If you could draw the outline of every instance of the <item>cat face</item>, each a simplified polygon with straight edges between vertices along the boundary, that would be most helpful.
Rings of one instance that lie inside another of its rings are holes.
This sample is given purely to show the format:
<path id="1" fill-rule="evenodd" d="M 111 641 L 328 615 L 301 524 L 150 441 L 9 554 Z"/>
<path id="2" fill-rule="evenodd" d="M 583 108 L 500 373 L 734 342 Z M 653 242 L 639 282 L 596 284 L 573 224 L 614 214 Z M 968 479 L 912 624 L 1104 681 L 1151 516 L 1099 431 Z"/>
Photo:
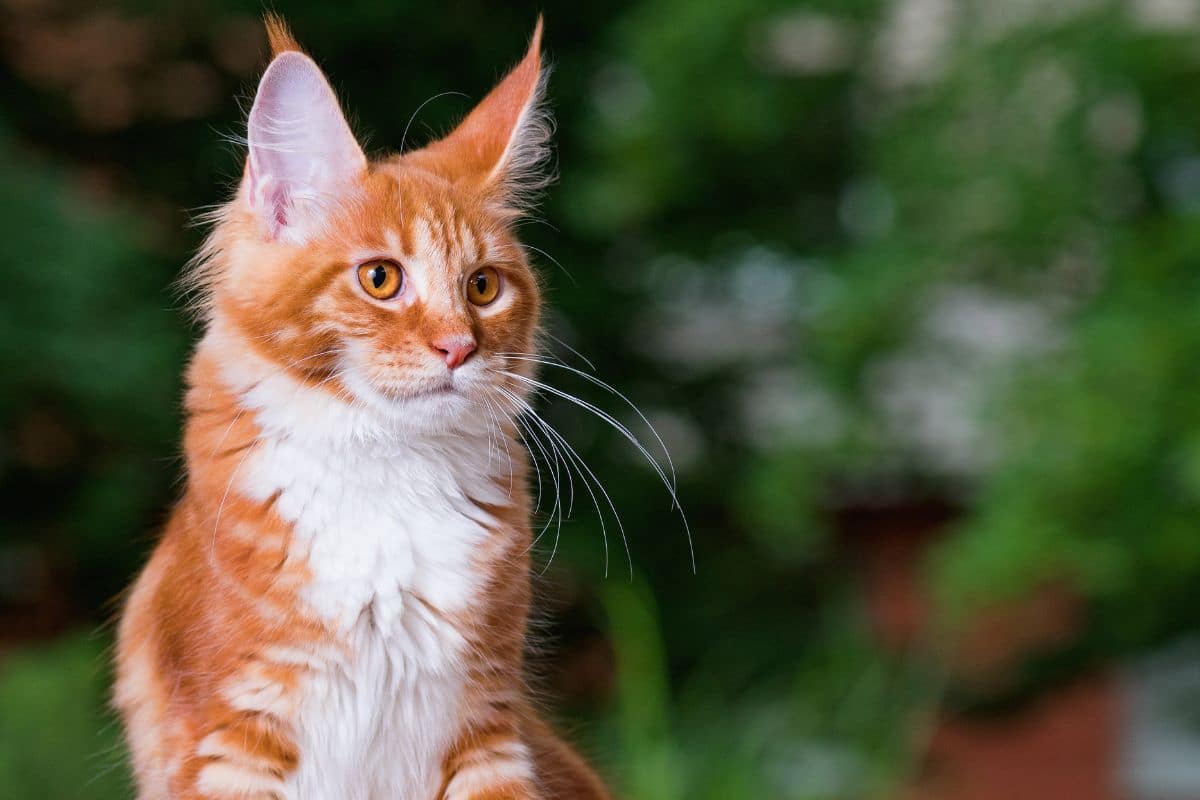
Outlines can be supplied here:
<path id="1" fill-rule="evenodd" d="M 536 180 L 534 171 L 544 151 L 546 125 L 536 106 L 540 95 L 540 21 L 527 56 L 449 136 L 419 151 L 368 162 L 351 133 L 327 81 L 313 61 L 297 50 L 282 27 L 271 30 L 276 55 L 263 77 L 248 121 L 248 160 L 238 195 L 225 211 L 206 250 L 197 278 L 206 292 L 210 317 L 241 343 L 311 389 L 328 393 L 350 404 L 441 424 L 510 407 L 503 392 L 519 397 L 523 392 L 501 371 L 526 372 L 509 356 L 532 353 L 539 306 L 538 282 L 511 227 Z"/>

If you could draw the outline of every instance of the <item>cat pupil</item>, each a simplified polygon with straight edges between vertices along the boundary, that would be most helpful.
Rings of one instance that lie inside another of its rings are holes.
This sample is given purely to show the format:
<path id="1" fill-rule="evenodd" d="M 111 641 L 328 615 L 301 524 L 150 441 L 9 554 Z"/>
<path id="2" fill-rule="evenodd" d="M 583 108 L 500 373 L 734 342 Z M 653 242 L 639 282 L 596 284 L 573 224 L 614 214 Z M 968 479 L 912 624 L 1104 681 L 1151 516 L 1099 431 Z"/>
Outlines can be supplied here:
<path id="1" fill-rule="evenodd" d="M 382 287 L 386 280 L 386 270 L 382 267 L 377 267 L 372 270 L 371 279 L 374 287 L 377 289 Z"/>
<path id="2" fill-rule="evenodd" d="M 486 291 L 487 285 L 487 277 L 481 274 L 478 274 L 475 279 L 477 292 L 483 295 Z"/>

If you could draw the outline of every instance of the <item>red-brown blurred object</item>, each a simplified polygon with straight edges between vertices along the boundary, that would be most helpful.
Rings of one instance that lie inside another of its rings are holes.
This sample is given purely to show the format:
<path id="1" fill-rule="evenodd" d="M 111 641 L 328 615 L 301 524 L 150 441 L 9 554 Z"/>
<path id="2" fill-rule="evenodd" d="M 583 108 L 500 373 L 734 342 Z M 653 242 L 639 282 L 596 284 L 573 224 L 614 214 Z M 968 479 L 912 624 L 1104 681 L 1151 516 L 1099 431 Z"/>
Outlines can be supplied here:
<path id="1" fill-rule="evenodd" d="M 1116 800 L 1117 796 L 1118 733 L 1121 719 L 1117 687 L 1114 677 L 1104 673 L 1052 691 L 1015 714 L 998 719 L 965 719 L 942 718 L 930 743 L 919 778 L 901 796 L 909 800 Z"/>
<path id="2" fill-rule="evenodd" d="M 1003 603 L 981 612 L 945 640 L 932 641 L 930 604 L 924 579 L 924 560 L 932 545 L 945 536 L 956 515 L 952 507 L 935 502 L 847 508 L 838 515 L 839 531 L 859 574 L 871 625 L 881 644 L 896 651 L 922 647 L 941 660 L 951 680 L 977 693 L 1004 689 L 1020 662 L 1029 655 L 1069 643 L 1078 632 L 1079 599 L 1068 587 L 1050 583 L 1013 602 Z M 920 755 L 919 775 L 898 795 L 905 800 L 1103 800 L 1118 797 L 1120 695 L 1115 679 L 1103 673 L 1055 689 L 1000 717 L 937 715 L 929 743 Z"/>

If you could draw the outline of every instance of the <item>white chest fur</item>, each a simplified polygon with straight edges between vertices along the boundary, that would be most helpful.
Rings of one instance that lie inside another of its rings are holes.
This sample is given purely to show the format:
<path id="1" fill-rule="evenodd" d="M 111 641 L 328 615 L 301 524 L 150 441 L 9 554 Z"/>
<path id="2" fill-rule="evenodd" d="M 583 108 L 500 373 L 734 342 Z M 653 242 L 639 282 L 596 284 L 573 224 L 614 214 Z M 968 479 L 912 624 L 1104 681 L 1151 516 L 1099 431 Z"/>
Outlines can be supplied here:
<path id="1" fill-rule="evenodd" d="M 313 578 L 301 595 L 311 611 L 336 633 L 336 643 L 323 652 L 294 654 L 309 666 L 293 711 L 301 761 L 288 781 L 289 797 L 298 800 L 363 800 L 434 797 L 440 778 L 441 757 L 456 727 L 463 682 L 464 638 L 449 618 L 469 609 L 481 586 L 477 556 L 493 521 L 467 495 L 488 503 L 502 502 L 496 482 L 488 479 L 500 460 L 465 437 L 425 438 L 403 443 L 328 431 L 331 425 L 360 425 L 361 421 L 337 418 L 346 411 L 300 393 L 283 412 L 267 401 L 256 408 L 264 439 L 238 472 L 239 489 L 260 500 L 278 494 L 274 508 L 294 527 L 292 554 L 306 562 Z M 291 418 L 300 413 L 326 426 L 322 437 L 303 436 Z M 271 385 L 262 385 L 247 397 L 257 405 Z"/>

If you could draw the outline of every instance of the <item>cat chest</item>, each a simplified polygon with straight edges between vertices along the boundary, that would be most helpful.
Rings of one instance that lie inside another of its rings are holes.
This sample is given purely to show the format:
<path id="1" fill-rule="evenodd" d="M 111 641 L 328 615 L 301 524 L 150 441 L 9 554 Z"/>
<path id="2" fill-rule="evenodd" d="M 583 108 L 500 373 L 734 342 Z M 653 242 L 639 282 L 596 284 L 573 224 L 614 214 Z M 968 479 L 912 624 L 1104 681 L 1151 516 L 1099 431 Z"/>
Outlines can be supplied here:
<path id="1" fill-rule="evenodd" d="M 456 732 L 463 689 L 462 671 L 458 668 L 458 637 L 418 608 L 403 608 L 395 621 L 398 631 L 381 627 L 373 607 L 367 608 L 359 622 L 343 633 L 349 645 L 301 682 L 295 722 L 300 760 L 289 780 L 290 796 L 298 800 L 383 800 L 393 798 L 434 798 L 442 780 L 442 760 Z"/>
<path id="2" fill-rule="evenodd" d="M 479 589 L 479 554 L 493 523 L 463 488 L 480 482 L 475 465 L 447 459 L 322 450 L 285 441 L 268 442 L 247 462 L 241 488 L 253 498 L 272 499 L 275 511 L 292 529 L 288 558 L 302 564 L 310 578 L 300 595 L 307 607 L 335 630 L 346 631 L 369 609 L 374 620 L 385 628 L 396 623 L 405 607 L 420 601 L 448 616 L 467 612 Z"/>
<path id="3" fill-rule="evenodd" d="M 456 732 L 463 690 L 465 640 L 446 607 L 462 611 L 471 597 L 470 558 L 457 558 L 448 547 L 426 548 L 405 540 L 404 528 L 370 547 L 325 549 L 326 538 L 315 538 L 309 557 L 314 581 L 304 591 L 307 606 L 318 611 L 333 634 L 335 645 L 326 655 L 324 663 L 301 683 L 296 718 L 300 762 L 293 779 L 296 799 L 361 800 L 434 797 L 441 782 L 442 759 Z M 442 535 L 458 535 L 450 524 Z"/>
<path id="4" fill-rule="evenodd" d="M 299 686 L 294 720 L 299 756 L 298 767 L 289 778 L 290 797 L 344 800 L 433 797 L 440 783 L 442 758 L 456 731 L 463 687 L 465 641 L 457 621 L 468 617 L 480 590 L 478 554 L 489 533 L 475 505 L 459 489 L 458 477 L 435 465 L 416 471 L 401 464 L 318 458 L 280 448 L 266 453 L 250 465 L 245 491 L 276 499 L 274 508 L 293 528 L 290 557 L 304 562 L 309 579 L 297 599 L 330 632 L 331 644 L 320 653 Z"/>

